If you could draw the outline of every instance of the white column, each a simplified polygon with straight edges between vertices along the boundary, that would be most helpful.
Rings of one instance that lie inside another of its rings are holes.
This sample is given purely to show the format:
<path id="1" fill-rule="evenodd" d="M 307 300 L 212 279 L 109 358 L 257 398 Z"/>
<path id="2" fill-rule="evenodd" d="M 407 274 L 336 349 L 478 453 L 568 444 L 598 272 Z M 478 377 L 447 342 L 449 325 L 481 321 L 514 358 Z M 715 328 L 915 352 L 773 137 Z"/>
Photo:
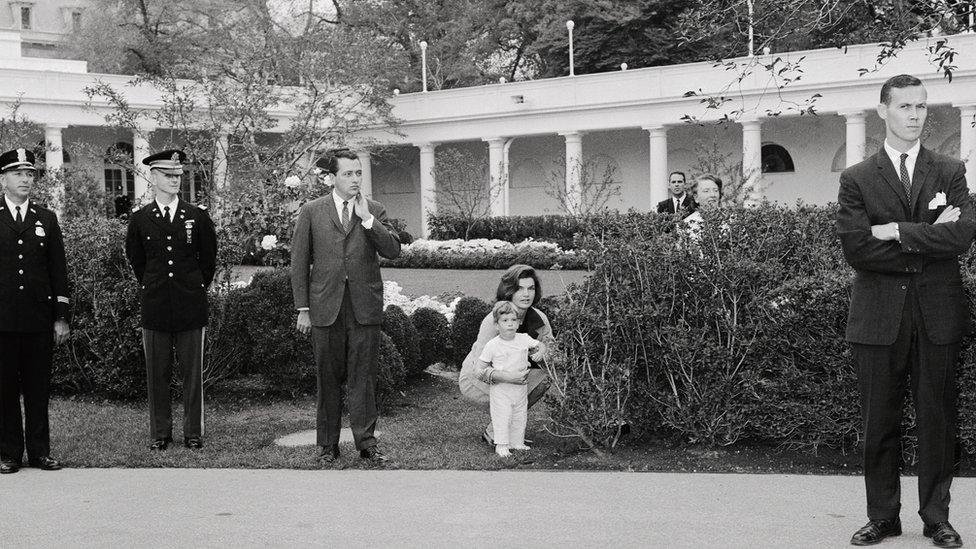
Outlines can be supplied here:
<path id="1" fill-rule="evenodd" d="M 650 200 L 649 211 L 655 211 L 657 203 L 668 198 L 668 162 L 667 130 L 664 125 L 644 127 L 649 133 L 649 182 Z"/>
<path id="2" fill-rule="evenodd" d="M 133 202 L 134 206 L 142 205 L 148 203 L 154 195 L 150 192 L 151 182 L 148 166 L 142 164 L 142 160 L 150 155 L 149 137 L 151 133 L 155 128 L 149 125 L 141 125 L 133 129 L 133 150 L 135 198 Z"/>
<path id="3" fill-rule="evenodd" d="M 866 137 L 865 111 L 846 111 L 838 113 L 846 118 L 846 167 L 852 166 L 862 161 L 865 155 Z"/>
<path id="4" fill-rule="evenodd" d="M 960 159 L 965 163 L 967 184 L 971 192 L 976 191 L 976 128 L 972 127 L 976 116 L 976 105 L 956 105 L 960 110 Z"/>
<path id="5" fill-rule="evenodd" d="M 362 169 L 361 190 L 361 194 L 369 198 L 373 198 L 373 195 L 371 161 L 371 153 L 363 151 L 358 151 L 357 155 L 360 161 Z"/>
<path id="6" fill-rule="evenodd" d="M 742 125 L 743 163 L 743 176 L 745 181 L 744 198 L 746 202 L 754 202 L 761 199 L 762 166 L 761 151 L 762 144 L 761 137 L 761 123 L 758 119 L 745 119 L 740 121 Z"/>
<path id="7" fill-rule="evenodd" d="M 416 145 L 420 148 L 420 194 L 421 222 L 421 234 L 423 238 L 428 238 L 430 233 L 428 225 L 428 221 L 431 214 L 436 214 L 437 209 L 436 204 L 436 185 L 434 172 L 435 168 L 435 143 L 424 143 Z"/>
<path id="8" fill-rule="evenodd" d="M 68 126 L 65 124 L 46 124 L 44 129 L 45 137 L 45 168 L 48 172 L 62 170 L 64 161 L 62 131 Z"/>
<path id="9" fill-rule="evenodd" d="M 560 133 L 565 139 L 565 160 L 566 164 L 565 171 L 565 191 L 566 195 L 565 206 L 569 214 L 580 213 L 583 198 L 581 182 L 583 156 L 582 149 L 582 132 L 570 132 Z"/>
<path id="10" fill-rule="evenodd" d="M 504 151 L 505 139 L 497 137 L 483 139 L 488 143 L 489 184 L 490 211 L 492 216 L 503 216 L 508 215 L 509 208 L 508 199 L 508 177 L 504 164 Z"/>
<path id="11" fill-rule="evenodd" d="M 228 168 L 227 154 L 229 142 L 227 133 L 220 133 L 217 137 L 215 143 L 212 180 L 213 179 L 214 190 L 222 190 L 226 184 Z"/>

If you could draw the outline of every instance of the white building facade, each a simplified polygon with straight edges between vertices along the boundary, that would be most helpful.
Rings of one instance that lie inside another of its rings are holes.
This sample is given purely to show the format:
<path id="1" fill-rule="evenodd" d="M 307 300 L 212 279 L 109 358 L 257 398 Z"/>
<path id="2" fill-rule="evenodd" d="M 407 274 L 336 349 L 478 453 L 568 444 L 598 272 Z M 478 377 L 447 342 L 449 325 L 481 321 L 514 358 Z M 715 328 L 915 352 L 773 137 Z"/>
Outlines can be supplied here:
<path id="1" fill-rule="evenodd" d="M 877 150 L 884 137 L 883 124 L 875 112 L 881 84 L 893 74 L 909 73 L 922 79 L 928 91 L 929 119 L 922 143 L 928 148 L 965 160 L 970 188 L 976 188 L 976 54 L 976 34 L 950 36 L 950 43 L 958 52 L 951 82 L 930 62 L 926 42 L 912 44 L 885 66 L 861 76 L 859 69 L 873 67 L 878 50 L 876 45 L 786 53 L 734 60 L 739 66 L 802 58 L 802 78 L 781 89 L 761 68 L 730 88 L 738 73 L 707 62 L 401 95 L 390 98 L 399 127 L 374 129 L 361 135 L 364 141 L 385 145 L 363 155 L 367 193 L 387 205 L 390 215 L 405 220 L 410 233 L 425 234 L 427 216 L 437 210 L 435 171 L 438 150 L 461 149 L 488 160 L 492 183 L 503 187 L 491 205 L 493 215 L 527 215 L 562 212 L 552 192 L 554 172 L 566 180 L 557 182 L 573 192 L 577 171 L 564 167 L 575 161 L 591 161 L 598 167 L 615 166 L 617 192 L 609 207 L 648 211 L 667 196 L 667 174 L 673 170 L 693 172 L 702 150 L 714 150 L 741 164 L 757 199 L 822 204 L 836 200 L 839 171 Z M 142 127 L 130 132 L 115 131 L 105 122 L 110 106 L 90 103 L 83 89 L 99 80 L 124 90 L 133 108 L 151 110 L 161 107 L 160 94 L 151 88 L 128 86 L 129 76 L 90 74 L 84 62 L 32 57 L 20 30 L 0 31 L 0 108 L 19 103 L 20 113 L 44 127 L 47 169 L 57 169 L 67 161 L 94 164 L 104 174 L 107 192 L 114 193 L 120 187 L 138 197 L 148 181 L 143 173 L 130 174 L 98 157 L 73 154 L 73 143 L 86 143 L 96 151 L 113 147 L 132 151 L 135 163 L 163 146 L 172 135 L 168 128 Z M 731 99 L 718 109 L 705 109 L 699 96 L 685 96 L 692 90 L 705 94 L 723 93 Z M 789 107 L 806 105 L 816 93 L 815 114 L 800 115 Z M 218 161 L 214 181 L 227 178 L 227 165 Z M 289 111 L 269 113 L 287 127 Z M 62 24 L 73 17 L 68 10 L 61 15 Z"/>

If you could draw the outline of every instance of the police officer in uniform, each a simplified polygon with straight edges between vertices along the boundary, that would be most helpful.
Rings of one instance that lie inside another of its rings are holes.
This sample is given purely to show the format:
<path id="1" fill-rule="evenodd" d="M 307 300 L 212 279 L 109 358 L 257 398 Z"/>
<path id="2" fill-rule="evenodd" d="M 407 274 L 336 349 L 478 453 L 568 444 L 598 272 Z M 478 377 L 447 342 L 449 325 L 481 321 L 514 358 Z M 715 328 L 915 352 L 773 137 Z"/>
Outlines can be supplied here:
<path id="1" fill-rule="evenodd" d="M 141 309 L 144 351 L 147 365 L 151 436 L 150 450 L 165 450 L 172 441 L 171 399 L 169 390 L 174 354 L 183 368 L 184 446 L 193 449 L 202 448 L 204 431 L 202 374 L 205 331 L 208 320 L 207 288 L 215 276 L 217 246 L 215 228 L 204 206 L 196 206 L 178 199 L 186 154 L 179 150 L 168 150 L 147 157 L 142 162 L 149 166 L 156 199 L 143 207 L 134 209 L 128 223 L 126 254 L 140 285 Z"/>
<path id="2" fill-rule="evenodd" d="M 0 474 L 16 473 L 20 469 L 25 448 L 29 465 L 43 470 L 58 470 L 62 465 L 50 456 L 48 405 L 52 362 L 54 345 L 67 341 L 69 334 L 69 297 L 65 249 L 56 213 L 28 200 L 35 173 L 35 154 L 22 148 L 0 154 L 0 180 L 4 195 L 0 205 Z M 20 400 L 22 394 L 24 403 L 24 415 L 22 420 Z"/>

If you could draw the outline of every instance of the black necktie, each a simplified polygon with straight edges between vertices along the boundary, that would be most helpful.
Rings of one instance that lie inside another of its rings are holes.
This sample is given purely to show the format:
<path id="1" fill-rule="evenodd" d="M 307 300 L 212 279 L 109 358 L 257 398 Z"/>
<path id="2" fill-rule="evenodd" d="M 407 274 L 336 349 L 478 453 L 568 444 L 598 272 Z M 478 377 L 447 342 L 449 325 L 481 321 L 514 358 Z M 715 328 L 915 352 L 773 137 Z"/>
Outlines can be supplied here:
<path id="1" fill-rule="evenodd" d="M 343 207 L 341 217 L 343 228 L 348 232 L 349 228 L 350 216 L 348 208 L 348 201 L 343 201 Z"/>
<path id="2" fill-rule="evenodd" d="M 169 206 L 165 206 L 167 207 L 164 207 L 164 215 L 167 222 L 167 223 L 171 223 L 170 213 L 170 209 Z"/>
<path id="3" fill-rule="evenodd" d="M 21 209 L 20 205 L 15 207 L 16 211 L 16 216 L 15 218 L 17 223 L 20 224 L 23 222 L 23 218 L 21 213 Z"/>
<path id="4" fill-rule="evenodd" d="M 900 157 L 900 178 L 901 182 L 905 189 L 907 196 L 911 197 L 911 183 L 906 165 L 907 153 L 902 153 Z"/>

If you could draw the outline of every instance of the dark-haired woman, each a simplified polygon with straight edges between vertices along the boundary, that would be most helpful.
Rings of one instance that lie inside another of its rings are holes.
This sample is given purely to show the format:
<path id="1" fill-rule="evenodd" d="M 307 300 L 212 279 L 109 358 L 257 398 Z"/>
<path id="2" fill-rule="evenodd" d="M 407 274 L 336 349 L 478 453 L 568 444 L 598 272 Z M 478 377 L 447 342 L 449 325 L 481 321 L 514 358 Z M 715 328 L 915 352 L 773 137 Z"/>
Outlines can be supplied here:
<path id="1" fill-rule="evenodd" d="M 547 375 L 540 365 L 544 358 L 541 352 L 529 356 L 530 368 L 526 373 L 497 371 L 490 367 L 481 367 L 477 359 L 486 343 L 499 333 L 490 312 L 482 321 L 477 339 L 463 362 L 459 378 L 459 386 L 462 394 L 466 399 L 487 409 L 489 394 L 488 385 L 498 383 L 528 384 L 528 406 L 532 407 L 545 394 L 549 387 Z M 496 293 L 496 300 L 512 301 L 519 313 L 520 325 L 517 330 L 549 345 L 552 335 L 551 325 L 545 314 L 536 307 L 542 297 L 542 289 L 538 276 L 532 267 L 525 265 L 514 265 L 503 274 Z M 491 423 L 482 432 L 483 441 L 493 446 Z"/>

